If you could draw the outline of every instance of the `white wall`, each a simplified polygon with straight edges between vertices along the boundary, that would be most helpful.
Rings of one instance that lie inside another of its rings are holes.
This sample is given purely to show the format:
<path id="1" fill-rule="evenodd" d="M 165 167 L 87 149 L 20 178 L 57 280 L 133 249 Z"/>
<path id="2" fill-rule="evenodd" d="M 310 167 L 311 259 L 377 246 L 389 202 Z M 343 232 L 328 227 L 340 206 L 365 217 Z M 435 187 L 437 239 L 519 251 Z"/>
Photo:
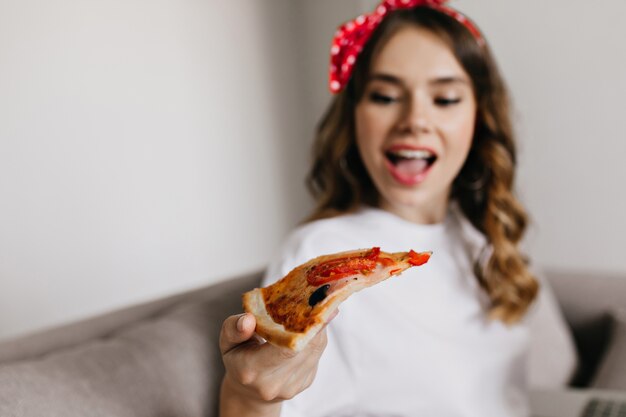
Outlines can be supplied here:
<path id="1" fill-rule="evenodd" d="M 310 144 L 317 124 L 324 111 L 331 97 L 328 86 L 328 70 L 330 62 L 329 52 L 333 36 L 337 28 L 344 22 L 368 10 L 369 6 L 366 0 L 299 0 L 297 10 L 297 20 L 301 22 L 300 31 L 302 38 L 301 46 L 298 51 L 300 61 L 303 65 L 301 71 L 303 78 L 302 102 L 304 113 L 304 122 L 305 131 L 309 133 L 308 138 Z"/>
<path id="2" fill-rule="evenodd" d="M 304 141 L 296 67 L 297 22 L 293 0 L 194 1 L 166 0 L 0 0 L 0 339 L 198 286 L 262 267 L 283 235 L 304 213 L 309 203 L 301 184 L 307 155 L 300 149 Z"/>

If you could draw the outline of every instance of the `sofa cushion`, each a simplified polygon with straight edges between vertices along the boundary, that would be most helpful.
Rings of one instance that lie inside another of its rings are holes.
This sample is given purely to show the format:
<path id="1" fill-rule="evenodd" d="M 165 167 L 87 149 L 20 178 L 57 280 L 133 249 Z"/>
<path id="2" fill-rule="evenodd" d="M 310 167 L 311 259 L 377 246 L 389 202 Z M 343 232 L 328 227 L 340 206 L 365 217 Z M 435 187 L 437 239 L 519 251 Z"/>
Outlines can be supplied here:
<path id="1" fill-rule="evenodd" d="M 218 287 L 214 295 L 203 301 L 184 302 L 157 316 L 124 328 L 105 338 L 95 339 L 77 346 L 56 351 L 35 359 L 23 360 L 0 365 L 0 415 L 13 417 L 38 416 L 56 417 L 91 416 L 141 417 L 168 416 L 194 417 L 216 415 L 219 386 L 223 372 L 218 346 L 218 337 L 222 321 L 226 316 L 240 311 L 240 293 L 252 285 L 249 279 L 243 284 Z"/>
<path id="2" fill-rule="evenodd" d="M 611 334 L 608 349 L 602 361 L 591 386 L 595 388 L 626 391 L 626 310 L 618 310 L 612 316 L 613 319 L 611 329 Z"/>

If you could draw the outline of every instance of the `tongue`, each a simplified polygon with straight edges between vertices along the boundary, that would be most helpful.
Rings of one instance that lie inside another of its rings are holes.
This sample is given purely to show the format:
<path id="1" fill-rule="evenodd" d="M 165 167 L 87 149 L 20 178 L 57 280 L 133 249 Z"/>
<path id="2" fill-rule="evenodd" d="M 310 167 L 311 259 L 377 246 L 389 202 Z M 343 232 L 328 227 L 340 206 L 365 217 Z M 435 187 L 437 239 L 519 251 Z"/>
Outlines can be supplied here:
<path id="1" fill-rule="evenodd" d="M 404 160 L 400 160 L 396 165 L 396 169 L 399 174 L 403 176 L 410 177 L 414 177 L 420 174 L 425 171 L 428 166 L 427 160 L 421 159 L 406 159 Z"/>

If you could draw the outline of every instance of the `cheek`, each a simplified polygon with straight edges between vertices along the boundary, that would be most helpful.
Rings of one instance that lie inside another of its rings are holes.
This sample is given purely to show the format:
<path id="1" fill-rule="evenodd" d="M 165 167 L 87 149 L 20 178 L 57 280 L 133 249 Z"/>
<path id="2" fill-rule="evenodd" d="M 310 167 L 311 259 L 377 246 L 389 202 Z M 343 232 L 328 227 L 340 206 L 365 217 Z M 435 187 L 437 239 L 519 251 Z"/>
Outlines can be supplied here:
<path id="1" fill-rule="evenodd" d="M 464 160 L 468 153 L 471 146 L 474 135 L 475 123 L 475 116 L 473 112 L 468 112 L 467 116 L 458 118 L 455 123 L 449 123 L 446 135 L 448 139 L 448 144 L 450 151 L 454 152 L 457 157 Z"/>
<path id="2" fill-rule="evenodd" d="M 469 153 L 472 143 L 474 135 L 474 118 L 462 122 L 448 128 L 444 134 L 445 162 L 445 168 L 453 178 L 456 176 L 465 162 Z"/>
<path id="3" fill-rule="evenodd" d="M 395 121 L 395 115 L 393 111 L 389 110 L 382 110 L 367 104 L 357 106 L 355 113 L 355 132 L 358 146 L 364 150 L 368 149 L 373 150 L 382 147 L 389 132 Z"/>
<path id="4" fill-rule="evenodd" d="M 462 157 L 464 160 L 467 155 L 471 146 L 474 135 L 475 122 L 474 118 L 470 118 L 458 131 L 456 137 L 458 145 L 458 151 L 465 156 Z"/>

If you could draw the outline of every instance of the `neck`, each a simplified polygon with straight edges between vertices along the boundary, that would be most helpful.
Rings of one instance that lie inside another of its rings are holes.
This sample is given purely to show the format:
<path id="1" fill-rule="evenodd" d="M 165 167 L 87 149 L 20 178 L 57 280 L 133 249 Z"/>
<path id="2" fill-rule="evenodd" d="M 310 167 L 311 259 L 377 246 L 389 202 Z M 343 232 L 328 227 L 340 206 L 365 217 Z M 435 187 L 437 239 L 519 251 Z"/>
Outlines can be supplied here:
<path id="1" fill-rule="evenodd" d="M 445 219 L 448 208 L 448 201 L 446 200 L 439 203 L 424 205 L 417 207 L 414 205 L 393 204 L 383 199 L 379 204 L 379 208 L 396 215 L 403 219 L 416 224 L 435 224 L 442 223 Z"/>

